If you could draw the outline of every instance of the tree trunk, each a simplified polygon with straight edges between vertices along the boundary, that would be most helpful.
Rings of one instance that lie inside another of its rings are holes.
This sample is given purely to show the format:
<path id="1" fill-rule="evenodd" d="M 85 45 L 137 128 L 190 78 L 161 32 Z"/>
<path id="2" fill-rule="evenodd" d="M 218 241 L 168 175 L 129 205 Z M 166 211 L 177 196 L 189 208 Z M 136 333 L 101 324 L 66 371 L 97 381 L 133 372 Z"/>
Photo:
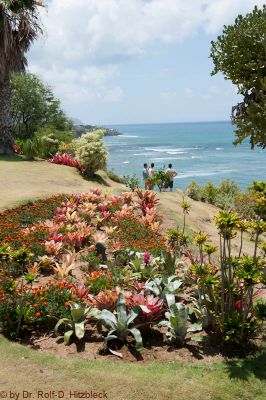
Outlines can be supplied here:
<path id="1" fill-rule="evenodd" d="M 10 110 L 11 106 L 11 91 L 10 82 L 9 78 L 5 78 L 2 82 L 0 79 L 0 154 L 9 154 L 13 153 L 12 144 L 13 146 L 13 134 L 12 129 L 11 114 Z"/>

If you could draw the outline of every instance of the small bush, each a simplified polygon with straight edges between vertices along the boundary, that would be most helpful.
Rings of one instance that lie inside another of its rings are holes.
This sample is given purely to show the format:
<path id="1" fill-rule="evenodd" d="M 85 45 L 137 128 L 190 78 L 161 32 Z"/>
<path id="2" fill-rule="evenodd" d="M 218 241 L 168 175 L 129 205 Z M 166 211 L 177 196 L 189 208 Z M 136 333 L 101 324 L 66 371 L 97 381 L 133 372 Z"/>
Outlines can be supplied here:
<path id="1" fill-rule="evenodd" d="M 88 133 L 84 135 L 79 139 L 75 141 L 76 146 L 76 150 L 75 154 L 77 159 L 82 166 L 85 173 L 89 176 L 93 176 L 97 170 L 102 169 L 106 169 L 106 167 L 108 156 L 108 152 L 106 147 L 102 140 L 103 135 L 101 130 L 92 133 Z"/>
<path id="2" fill-rule="evenodd" d="M 196 201 L 197 201 L 201 200 L 202 196 L 202 190 L 200 186 L 198 185 L 196 181 L 192 181 L 188 186 L 186 189 L 186 192 L 187 196 Z"/>
<path id="3" fill-rule="evenodd" d="M 124 179 L 125 184 L 133 193 L 136 189 L 140 188 L 140 181 L 136 176 L 135 174 L 131 175 L 127 175 L 123 177 Z"/>
<path id="4" fill-rule="evenodd" d="M 215 204 L 215 200 L 218 193 L 218 188 L 211 182 L 207 182 L 207 183 L 202 189 L 202 195 L 201 199 L 205 202 L 212 204 Z"/>
<path id="5" fill-rule="evenodd" d="M 107 176 L 113 181 L 117 183 L 125 184 L 125 178 L 117 174 L 112 171 L 107 171 Z"/>
<path id="6" fill-rule="evenodd" d="M 39 155 L 40 143 L 39 139 L 35 138 L 23 140 L 16 141 L 19 146 L 23 155 L 25 155 L 28 159 L 32 160 Z"/>
<path id="7" fill-rule="evenodd" d="M 153 176 L 150 176 L 148 180 L 150 184 L 150 187 L 158 186 L 159 191 L 162 191 L 163 188 L 167 188 L 168 187 L 171 180 L 171 175 L 163 170 L 164 169 L 159 169 L 159 170 L 154 172 Z"/>

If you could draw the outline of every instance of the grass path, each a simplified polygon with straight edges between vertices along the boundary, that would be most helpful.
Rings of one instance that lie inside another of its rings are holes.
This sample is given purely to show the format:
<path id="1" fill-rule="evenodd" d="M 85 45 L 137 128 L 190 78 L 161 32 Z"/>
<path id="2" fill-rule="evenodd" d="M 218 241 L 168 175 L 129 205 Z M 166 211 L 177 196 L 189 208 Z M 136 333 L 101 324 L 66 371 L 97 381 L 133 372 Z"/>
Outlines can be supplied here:
<path id="1" fill-rule="evenodd" d="M 107 399 L 116 400 L 233 400 L 264 400 L 266 389 L 266 372 L 265 368 L 266 354 L 262 352 L 255 357 L 246 359 L 242 361 L 231 361 L 227 363 L 207 364 L 203 363 L 175 362 L 165 364 L 161 363 L 155 363 L 143 365 L 136 363 L 132 364 L 104 362 L 88 362 L 78 359 L 62 359 L 58 357 L 44 355 L 35 351 L 7 341 L 7 340 L 0 336 L 0 393 L 18 392 L 22 395 L 23 390 L 32 392 L 35 399 L 38 398 L 38 391 L 61 391 L 65 393 L 63 399 L 68 399 L 70 391 L 84 391 L 107 392 Z"/>
<path id="2" fill-rule="evenodd" d="M 52 164 L 46 161 L 26 161 L 17 156 L 12 157 L 8 156 L 0 156 L 0 185 L 1 189 L 0 200 L 0 211 L 8 207 L 12 207 L 26 201 L 48 196 L 59 193 L 70 193 L 85 192 L 96 186 L 104 188 L 115 193 L 120 191 L 122 186 L 113 182 L 103 173 L 97 177 L 97 179 L 88 181 L 82 178 L 76 169 L 64 166 Z"/>

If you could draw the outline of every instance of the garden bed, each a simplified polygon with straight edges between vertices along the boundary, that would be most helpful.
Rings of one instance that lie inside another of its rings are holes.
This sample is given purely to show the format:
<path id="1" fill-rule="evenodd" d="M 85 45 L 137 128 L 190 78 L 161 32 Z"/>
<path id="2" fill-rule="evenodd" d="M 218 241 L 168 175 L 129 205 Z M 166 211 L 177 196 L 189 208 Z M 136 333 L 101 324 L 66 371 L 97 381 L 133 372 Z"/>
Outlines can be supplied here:
<path id="1" fill-rule="evenodd" d="M 199 255 L 190 253 L 188 240 L 185 235 L 185 225 L 179 230 L 170 230 L 167 237 L 160 232 L 162 219 L 157 210 L 158 201 L 155 193 L 138 190 L 118 196 L 106 194 L 95 188 L 90 193 L 68 196 L 58 196 L 4 212 L 0 216 L 1 236 L 0 259 L 1 263 L 0 286 L 0 327 L 6 336 L 44 352 L 66 356 L 78 356 L 88 360 L 121 357 L 126 361 L 150 362 L 155 360 L 164 361 L 187 359 L 196 361 L 228 358 L 254 351 L 260 344 L 265 316 L 265 303 L 256 301 L 265 295 L 264 261 L 258 248 L 256 252 L 261 257 L 241 256 L 236 260 L 222 251 L 222 266 L 213 261 L 212 254 L 219 249 L 209 243 L 207 234 L 200 232 L 194 237 L 194 247 L 198 245 Z M 220 213 L 217 219 L 222 241 L 224 224 L 227 228 L 223 247 L 230 250 L 228 236 L 235 236 L 239 217 L 231 213 Z M 223 278 L 231 279 L 231 292 L 223 286 Z M 187 211 L 187 203 L 184 202 L 184 218 Z"/>

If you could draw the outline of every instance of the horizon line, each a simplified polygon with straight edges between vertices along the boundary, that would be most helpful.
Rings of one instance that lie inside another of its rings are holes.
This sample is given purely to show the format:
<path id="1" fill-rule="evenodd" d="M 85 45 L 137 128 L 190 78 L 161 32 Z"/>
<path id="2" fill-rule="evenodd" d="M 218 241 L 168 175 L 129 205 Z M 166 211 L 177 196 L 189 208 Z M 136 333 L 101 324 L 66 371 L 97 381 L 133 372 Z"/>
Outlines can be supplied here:
<path id="1" fill-rule="evenodd" d="M 120 123 L 97 123 L 93 125 L 101 127 L 99 126 L 107 127 L 113 125 L 117 126 L 128 125 L 150 125 L 169 124 L 188 124 L 207 123 L 214 123 L 214 122 L 218 123 L 231 122 L 229 118 L 228 120 L 214 120 L 194 121 L 182 121 L 176 122 L 178 121 L 166 122 L 140 122 Z M 91 125 L 91 123 L 84 123 L 84 125 L 89 124 L 87 125 Z"/>

